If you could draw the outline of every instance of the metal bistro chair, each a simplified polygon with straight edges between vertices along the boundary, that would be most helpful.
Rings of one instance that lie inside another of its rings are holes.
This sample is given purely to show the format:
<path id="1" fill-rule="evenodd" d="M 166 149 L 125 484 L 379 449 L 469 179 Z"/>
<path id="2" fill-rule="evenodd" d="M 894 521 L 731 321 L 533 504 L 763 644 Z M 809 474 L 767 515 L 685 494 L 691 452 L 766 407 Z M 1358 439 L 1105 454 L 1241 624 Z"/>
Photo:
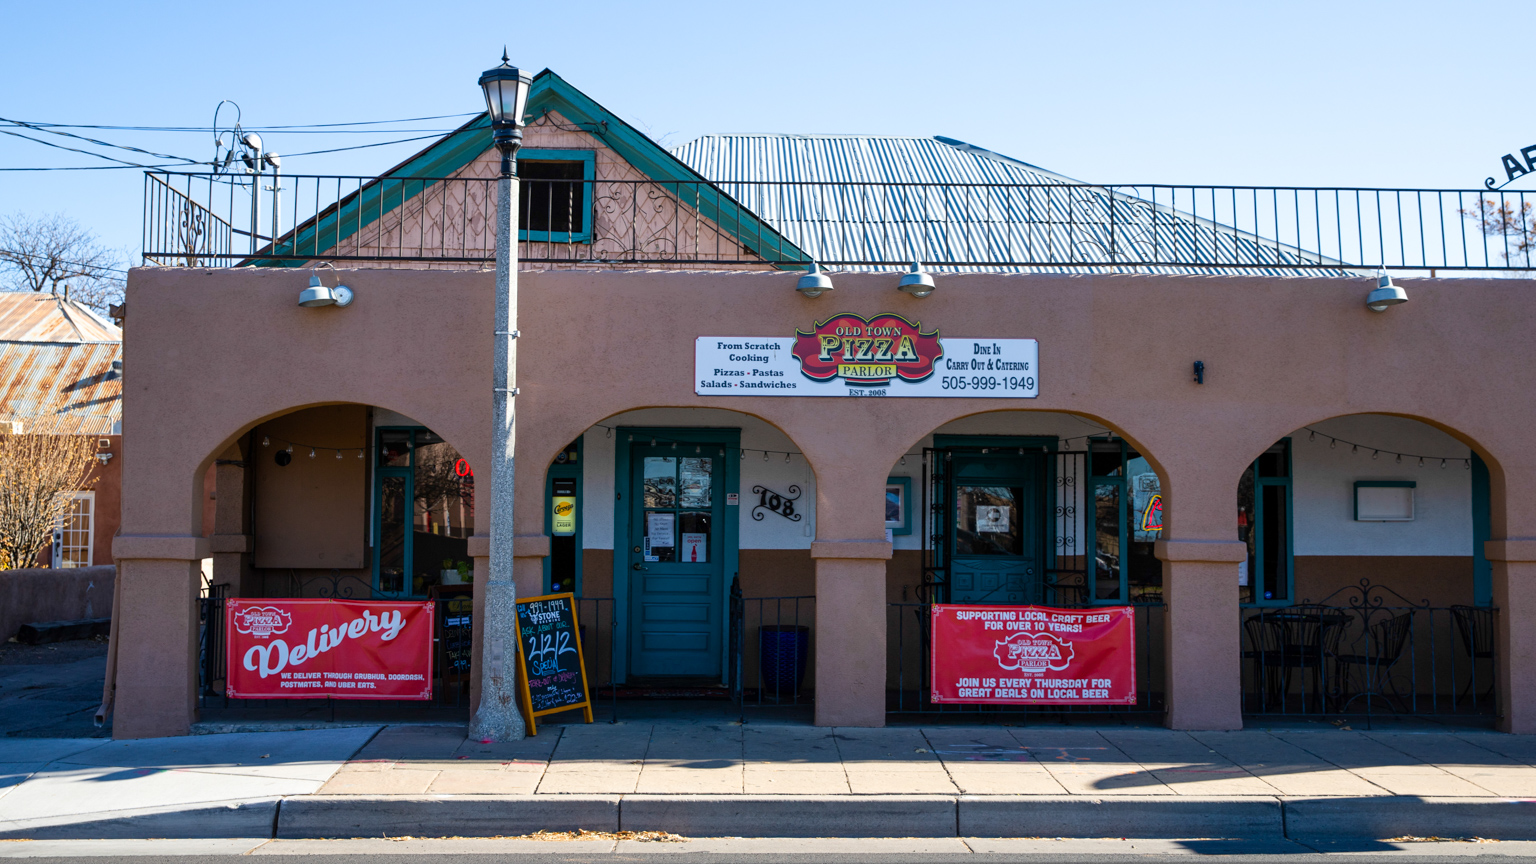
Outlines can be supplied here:
<path id="1" fill-rule="evenodd" d="M 1259 621 L 1257 625 L 1249 625 L 1250 639 L 1256 649 L 1244 654 L 1255 659 L 1264 688 L 1266 703 L 1272 698 L 1282 709 L 1289 693 L 1292 670 L 1311 671 L 1310 694 L 1318 707 L 1325 707 L 1327 686 L 1327 660 L 1337 653 L 1339 640 L 1350 616 L 1329 606 L 1299 605 L 1282 610 L 1264 612 L 1249 621 Z M 1307 709 L 1305 697 L 1301 708 Z"/>
<path id="2" fill-rule="evenodd" d="M 1450 609 L 1458 633 L 1461 637 L 1464 648 L 1472 662 L 1472 675 L 1455 700 L 1458 704 L 1477 683 L 1476 661 L 1484 659 L 1494 662 L 1496 647 L 1496 629 L 1493 608 L 1453 605 Z M 1490 670 L 1488 688 L 1483 696 L 1491 698 L 1497 685 Z"/>
<path id="3" fill-rule="evenodd" d="M 1408 641 L 1413 631 L 1414 609 L 1369 626 L 1366 632 L 1366 653 L 1335 656 L 1338 673 L 1336 679 L 1339 686 L 1339 707 L 1341 711 L 1356 698 L 1365 696 L 1368 709 L 1370 696 L 1385 695 L 1382 686 L 1384 682 L 1401 707 L 1402 699 L 1390 674 L 1402 657 Z M 1364 669 L 1364 688 L 1351 696 L 1349 692 L 1349 683 L 1354 666 Z"/>

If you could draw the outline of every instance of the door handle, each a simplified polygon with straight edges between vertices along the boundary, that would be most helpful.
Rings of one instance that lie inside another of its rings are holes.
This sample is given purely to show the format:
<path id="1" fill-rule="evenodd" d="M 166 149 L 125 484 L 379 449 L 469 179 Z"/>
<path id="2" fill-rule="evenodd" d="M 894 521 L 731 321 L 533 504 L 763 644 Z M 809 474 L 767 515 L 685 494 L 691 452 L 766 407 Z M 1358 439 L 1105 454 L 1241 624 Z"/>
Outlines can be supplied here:
<path id="1" fill-rule="evenodd" d="M 637 571 L 645 570 L 649 569 L 639 563 L 635 563 L 632 568 Z"/>

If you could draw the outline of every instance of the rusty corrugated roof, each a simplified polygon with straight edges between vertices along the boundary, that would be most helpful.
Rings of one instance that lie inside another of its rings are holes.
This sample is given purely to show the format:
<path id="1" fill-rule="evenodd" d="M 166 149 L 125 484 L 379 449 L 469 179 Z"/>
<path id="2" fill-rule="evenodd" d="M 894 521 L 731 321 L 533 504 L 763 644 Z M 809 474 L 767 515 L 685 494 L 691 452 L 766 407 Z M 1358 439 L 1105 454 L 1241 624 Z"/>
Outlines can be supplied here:
<path id="1" fill-rule="evenodd" d="M 111 368 L 113 361 L 121 359 L 121 344 L 112 342 L 67 344 L 51 343 L 0 342 L 0 420 L 21 420 L 27 433 L 43 427 L 62 434 L 106 435 L 120 431 L 122 373 Z"/>
<path id="2" fill-rule="evenodd" d="M 121 409 L 121 372 L 112 368 L 113 362 L 121 359 L 121 331 L 82 305 L 48 294 L 0 292 L 0 420 L 20 420 L 24 431 L 43 429 L 69 434 L 106 435 L 120 431 Z"/>
<path id="3" fill-rule="evenodd" d="M 122 331 L 88 307 L 52 294 L 28 292 L 0 292 L 0 342 L 102 343 L 122 341 Z"/>

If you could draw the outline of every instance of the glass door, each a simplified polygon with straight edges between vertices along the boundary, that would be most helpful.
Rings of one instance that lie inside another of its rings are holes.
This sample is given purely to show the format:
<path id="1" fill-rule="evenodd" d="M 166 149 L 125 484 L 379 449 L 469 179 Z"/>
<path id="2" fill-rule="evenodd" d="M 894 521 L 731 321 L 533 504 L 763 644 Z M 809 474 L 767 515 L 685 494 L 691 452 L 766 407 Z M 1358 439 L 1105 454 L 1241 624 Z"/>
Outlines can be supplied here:
<path id="1" fill-rule="evenodd" d="M 983 455 L 955 452 L 952 457 L 949 531 L 950 569 L 949 602 L 960 604 L 1028 604 L 1045 602 L 1041 489 L 1042 459 L 1039 453 Z"/>
<path id="2" fill-rule="evenodd" d="M 632 445 L 630 495 L 630 675 L 642 677 L 720 678 L 723 633 L 724 547 L 722 480 L 724 468 L 720 445 L 637 445 Z"/>

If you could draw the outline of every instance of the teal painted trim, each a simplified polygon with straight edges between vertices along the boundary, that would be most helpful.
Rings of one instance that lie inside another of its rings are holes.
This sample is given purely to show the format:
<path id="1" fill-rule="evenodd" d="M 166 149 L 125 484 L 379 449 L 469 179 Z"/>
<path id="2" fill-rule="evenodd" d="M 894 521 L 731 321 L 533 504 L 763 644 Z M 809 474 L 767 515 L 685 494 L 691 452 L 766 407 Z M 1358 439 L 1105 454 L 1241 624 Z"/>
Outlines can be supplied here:
<path id="1" fill-rule="evenodd" d="M 1491 488 L 1489 471 L 1486 463 L 1474 452 L 1471 456 L 1471 470 L 1474 574 L 1474 606 L 1488 607 L 1493 605 L 1491 563 L 1486 556 L 1485 543 L 1491 540 Z"/>
<path id="2" fill-rule="evenodd" d="M 1059 436 L 960 435 L 934 434 L 933 449 L 940 451 L 968 451 L 986 448 L 1035 450 L 1050 453 L 1056 452 L 1059 446 Z M 1045 523 L 1041 536 L 1043 548 L 1041 559 L 1047 569 L 1054 570 L 1056 566 L 1056 520 L 1048 515 L 1047 488 L 1054 488 L 1056 459 L 1046 459 L 1042 475 L 1042 488 L 1038 491 L 1041 516 Z M 943 496 L 944 517 L 941 543 L 945 555 L 954 548 L 953 533 L 954 490 L 955 479 L 946 462 Z M 949 569 L 947 556 L 940 564 L 948 575 Z M 948 602 L 946 583 L 944 602 Z"/>
<path id="3" fill-rule="evenodd" d="M 892 476 L 887 478 L 886 485 L 899 485 L 902 489 L 902 527 L 892 529 L 892 536 L 906 536 L 912 534 L 911 477 L 896 477 Z"/>
<path id="4" fill-rule="evenodd" d="M 1119 554 L 1119 565 L 1117 596 L 1113 598 L 1097 598 L 1098 533 L 1096 524 L 1097 504 L 1093 502 L 1084 516 L 1088 538 L 1085 567 L 1086 589 L 1090 605 L 1124 605 L 1128 597 L 1128 574 L 1130 555 L 1130 492 L 1127 473 L 1130 448 L 1122 438 L 1118 443 L 1120 447 L 1120 477 L 1098 476 L 1092 474 L 1092 442 L 1085 458 L 1087 462 L 1089 502 L 1093 500 L 1100 486 L 1117 486 L 1117 530 Z M 1093 521 L 1089 521 L 1089 513 L 1093 514 Z"/>
<path id="5" fill-rule="evenodd" d="M 518 151 L 518 162 L 535 161 L 560 161 L 564 162 L 579 161 L 583 163 L 583 172 L 581 216 L 581 230 L 574 232 L 556 232 L 519 230 L 520 241 L 575 243 L 590 244 L 592 240 L 593 198 L 593 188 L 592 183 L 595 179 L 595 150 L 565 150 L 530 148 Z"/>
<path id="6" fill-rule="evenodd" d="M 1286 450 L 1286 473 L 1284 477 L 1259 477 L 1259 458 L 1251 462 L 1254 475 L 1254 537 L 1255 543 L 1254 572 L 1250 573 L 1250 582 L 1254 590 L 1254 602 L 1250 606 L 1285 606 L 1295 604 L 1298 600 L 1295 595 L 1294 574 L 1294 493 L 1293 489 L 1294 457 L 1291 438 L 1280 439 Z M 1264 516 L 1263 489 L 1272 486 L 1285 488 L 1285 520 L 1286 528 L 1285 573 L 1276 575 L 1265 572 Z M 1284 581 L 1287 590 L 1285 598 L 1265 599 L 1263 595 L 1272 581 Z"/>
<path id="7" fill-rule="evenodd" d="M 729 457 L 732 452 L 740 450 L 740 429 L 733 427 L 676 428 L 672 427 L 620 427 L 616 429 L 615 464 L 614 549 L 612 569 L 615 610 L 613 678 L 615 684 L 626 683 L 628 668 L 628 636 L 630 616 L 629 593 L 629 557 L 631 500 L 624 496 L 635 491 L 630 488 L 632 464 L 629 445 L 635 435 L 647 441 L 652 438 L 671 442 L 720 445 L 726 452 L 726 457 L 720 457 L 724 468 L 724 493 L 739 496 L 741 460 Z M 729 580 L 739 576 L 739 513 L 732 519 L 729 506 L 722 504 L 723 540 L 722 575 Z M 722 594 L 722 683 L 729 683 L 729 621 L 730 581 L 726 581 Z"/>
<path id="8" fill-rule="evenodd" d="M 784 269 L 805 269 L 811 257 L 744 206 L 648 138 L 547 68 L 533 79 L 527 102 L 527 117 L 537 117 L 553 109 L 616 152 L 631 165 L 651 179 L 760 256 Z M 401 177 L 445 178 L 464 167 L 492 146 L 488 115 L 482 114 L 323 211 L 320 216 L 289 232 L 285 239 L 241 262 L 242 266 L 302 266 L 303 262 L 265 259 L 275 247 L 281 254 L 321 254 L 435 184 L 435 179 L 400 181 Z"/>
<path id="9" fill-rule="evenodd" d="M 584 484 L 584 436 L 575 440 L 578 456 L 576 463 L 559 464 L 551 462 L 546 471 L 544 502 L 544 533 L 553 540 L 552 529 L 553 483 L 556 478 L 574 478 L 576 482 L 576 530 L 574 535 L 575 553 L 573 590 L 577 597 L 581 597 L 584 584 Z M 543 559 L 542 576 L 542 591 L 549 594 L 552 590 L 552 556 L 547 556 Z"/>
<path id="10" fill-rule="evenodd" d="M 960 435 L 935 434 L 934 439 L 934 449 L 1015 448 L 1023 447 L 1027 449 L 1039 448 L 1051 453 L 1058 449 L 1058 436 Z"/>
<path id="11" fill-rule="evenodd" d="M 414 548 L 414 522 L 409 523 L 403 538 L 402 560 L 405 564 L 404 591 L 389 593 L 382 591 L 380 577 L 381 562 L 379 553 L 382 546 L 383 479 L 393 477 L 403 478 L 404 484 L 404 500 L 414 503 L 414 432 L 425 427 L 407 426 L 381 426 L 374 429 L 373 461 L 377 462 L 378 454 L 382 452 L 382 436 L 385 431 L 412 433 L 412 445 L 410 449 L 410 465 L 389 467 L 374 465 L 372 469 L 374 486 L 373 535 L 376 544 L 372 556 L 372 589 L 376 595 L 387 597 L 409 598 Z"/>

